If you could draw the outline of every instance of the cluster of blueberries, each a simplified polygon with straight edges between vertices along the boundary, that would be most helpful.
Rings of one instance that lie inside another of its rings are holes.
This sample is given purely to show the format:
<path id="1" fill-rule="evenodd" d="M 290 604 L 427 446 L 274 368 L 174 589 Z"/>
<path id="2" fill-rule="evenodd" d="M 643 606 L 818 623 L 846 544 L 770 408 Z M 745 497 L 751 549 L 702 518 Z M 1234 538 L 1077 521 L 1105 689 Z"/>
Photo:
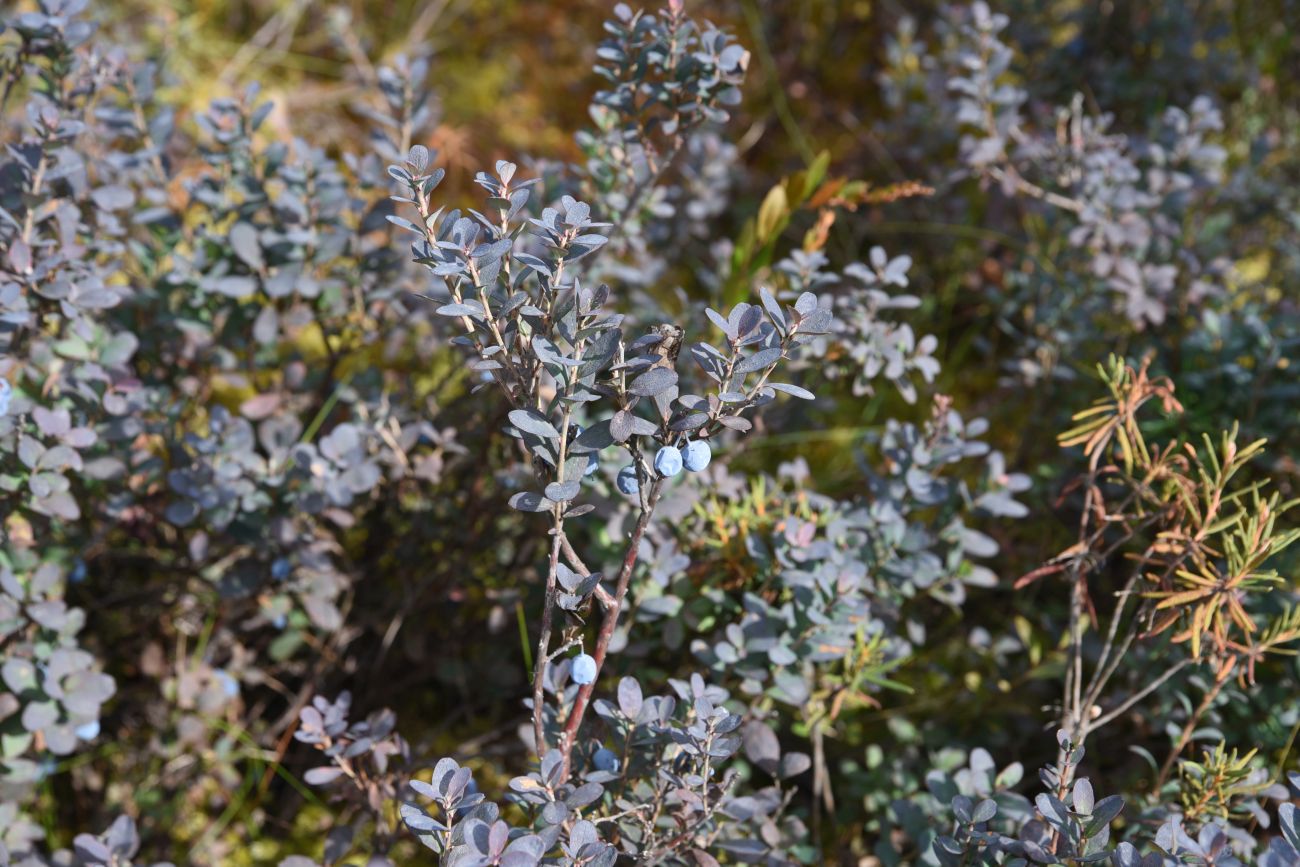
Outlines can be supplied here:
<path id="1" fill-rule="evenodd" d="M 665 478 L 675 476 L 684 468 L 692 472 L 702 472 L 711 462 L 711 448 L 707 442 L 700 440 L 691 440 L 682 449 L 671 445 L 661 448 L 656 454 L 652 463 L 658 476 Z M 620 470 L 616 479 L 616 484 L 619 490 L 626 495 L 636 495 L 639 491 L 639 484 L 635 465 L 628 465 Z"/>
<path id="2" fill-rule="evenodd" d="M 701 472 L 709 466 L 712 456 L 711 446 L 704 440 L 691 440 L 682 448 L 670 445 L 662 448 L 656 453 L 653 462 L 654 469 L 660 478 L 668 478 L 676 475 L 684 469 L 693 472 Z M 634 496 L 640 491 L 635 465 L 627 465 L 620 470 L 616 478 L 616 486 L 625 495 Z M 599 464 L 596 454 L 592 453 L 583 476 L 590 476 L 598 470 Z M 572 428 L 570 436 L 575 438 L 583 433 L 583 426 L 575 424 Z"/>
<path id="3" fill-rule="evenodd" d="M 653 465 L 657 474 L 664 478 L 675 476 L 684 469 L 693 472 L 701 472 L 709 465 L 712 455 L 711 448 L 707 442 L 700 440 L 691 440 L 682 449 L 671 445 L 662 447 L 655 455 Z M 588 654 L 583 653 L 573 658 L 570 673 L 573 681 L 580 686 L 588 685 L 596 681 L 597 667 L 594 658 Z M 629 465 L 619 470 L 615 484 L 622 493 L 631 496 L 639 493 L 639 484 L 635 465 Z M 588 475 L 597 467 L 594 454 L 587 470 Z"/>

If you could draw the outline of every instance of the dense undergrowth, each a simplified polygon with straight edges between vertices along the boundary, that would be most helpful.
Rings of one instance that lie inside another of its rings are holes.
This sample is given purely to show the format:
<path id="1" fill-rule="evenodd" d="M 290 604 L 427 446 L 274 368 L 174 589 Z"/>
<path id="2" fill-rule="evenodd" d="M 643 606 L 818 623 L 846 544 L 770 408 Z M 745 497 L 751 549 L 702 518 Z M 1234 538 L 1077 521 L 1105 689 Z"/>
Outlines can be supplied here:
<path id="1" fill-rule="evenodd" d="M 395 20 L 332 3 L 286 3 L 236 51 L 215 51 L 188 28 L 238 29 L 196 13 L 161 35 L 120 7 L 50 0 L 6 13 L 0 44 L 4 152 L 0 183 L 0 864 L 978 864 L 1300 864 L 1300 692 L 1297 530 L 1297 108 L 1286 3 L 930 5 L 699 3 L 575 12 L 433 3 L 413 6 L 403 53 L 388 52 Z M 259 58 L 312 54 L 341 85 L 303 65 L 258 89 Z"/>

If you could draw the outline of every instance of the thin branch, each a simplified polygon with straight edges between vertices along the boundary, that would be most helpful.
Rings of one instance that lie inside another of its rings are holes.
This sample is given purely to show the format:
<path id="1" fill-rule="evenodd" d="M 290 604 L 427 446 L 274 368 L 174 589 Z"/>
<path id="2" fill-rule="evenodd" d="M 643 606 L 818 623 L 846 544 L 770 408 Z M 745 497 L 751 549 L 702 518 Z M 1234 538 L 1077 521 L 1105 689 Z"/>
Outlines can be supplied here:
<path id="1" fill-rule="evenodd" d="M 1121 716 L 1139 702 L 1151 694 L 1194 661 L 1190 658 L 1183 658 L 1179 663 L 1165 671 L 1162 675 L 1109 712 L 1098 718 L 1086 724 L 1086 731 L 1091 732 L 1101 728 Z"/>
<path id="2" fill-rule="evenodd" d="M 1005 169 L 990 166 L 987 170 L 990 176 L 1003 183 L 1011 186 L 1020 192 L 1062 209 L 1078 214 L 1084 211 L 1085 205 L 1081 202 L 1043 188 L 1029 181 L 1008 163 Z"/>
<path id="3" fill-rule="evenodd" d="M 544 756 L 547 751 L 544 714 L 544 691 L 545 675 L 550 661 L 549 650 L 553 621 L 553 604 L 558 578 L 558 563 L 563 532 L 562 503 L 554 508 L 554 538 L 552 543 L 544 593 L 542 619 L 535 660 L 533 683 L 533 729 L 537 756 Z"/>
<path id="4" fill-rule="evenodd" d="M 1167 756 L 1162 765 L 1153 789 L 1156 793 L 1163 787 L 1174 765 L 1190 740 L 1195 729 L 1204 715 L 1217 697 L 1228 680 L 1227 676 L 1220 674 L 1216 679 L 1214 685 L 1206 694 L 1200 704 L 1188 719 L 1181 732 L 1178 740 Z"/>
<path id="5" fill-rule="evenodd" d="M 597 676 L 603 667 L 607 650 L 616 628 L 634 568 L 639 555 L 640 543 L 651 520 L 661 492 L 662 480 L 657 478 L 652 484 L 646 503 L 630 536 L 627 549 L 617 578 L 612 607 L 607 610 L 599 632 L 593 656 L 596 662 Z M 565 726 L 560 747 L 563 758 L 563 770 L 561 778 L 567 778 L 571 754 L 595 685 L 594 681 L 580 688 Z"/>
<path id="6" fill-rule="evenodd" d="M 561 533 L 561 545 L 562 551 L 571 568 L 584 578 L 589 576 L 591 572 L 574 549 L 566 534 Z M 609 610 L 614 604 L 614 598 L 604 587 L 598 584 L 593 591 L 594 596 L 603 609 Z"/>

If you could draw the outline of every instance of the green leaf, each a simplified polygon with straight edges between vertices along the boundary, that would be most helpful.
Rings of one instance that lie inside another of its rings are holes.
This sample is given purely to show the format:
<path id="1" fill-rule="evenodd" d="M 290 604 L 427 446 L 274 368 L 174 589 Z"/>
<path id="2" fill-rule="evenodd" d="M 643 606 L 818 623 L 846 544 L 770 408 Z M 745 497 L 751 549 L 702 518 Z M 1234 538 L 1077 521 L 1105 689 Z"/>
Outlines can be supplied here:
<path id="1" fill-rule="evenodd" d="M 783 185 L 778 184 L 771 189 L 761 205 L 757 219 L 756 234 L 760 244 L 767 244 L 783 227 L 790 211 L 787 193 Z"/>

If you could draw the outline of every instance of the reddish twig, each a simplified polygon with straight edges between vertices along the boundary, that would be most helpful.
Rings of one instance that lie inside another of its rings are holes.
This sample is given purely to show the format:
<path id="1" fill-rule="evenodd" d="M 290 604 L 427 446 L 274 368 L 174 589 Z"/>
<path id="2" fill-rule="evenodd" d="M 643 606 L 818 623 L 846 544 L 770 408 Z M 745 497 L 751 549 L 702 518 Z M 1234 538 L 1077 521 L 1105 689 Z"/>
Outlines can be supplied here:
<path id="1" fill-rule="evenodd" d="M 634 568 L 638 559 L 640 543 L 650 522 L 660 494 L 662 480 L 655 480 L 651 488 L 646 503 L 632 532 L 618 576 L 611 606 L 607 607 L 593 654 L 596 664 L 598 677 L 603 666 L 608 648 L 616 628 Z M 567 778 L 571 754 L 595 685 L 594 683 L 580 687 L 559 743 L 563 758 L 561 779 Z"/>

